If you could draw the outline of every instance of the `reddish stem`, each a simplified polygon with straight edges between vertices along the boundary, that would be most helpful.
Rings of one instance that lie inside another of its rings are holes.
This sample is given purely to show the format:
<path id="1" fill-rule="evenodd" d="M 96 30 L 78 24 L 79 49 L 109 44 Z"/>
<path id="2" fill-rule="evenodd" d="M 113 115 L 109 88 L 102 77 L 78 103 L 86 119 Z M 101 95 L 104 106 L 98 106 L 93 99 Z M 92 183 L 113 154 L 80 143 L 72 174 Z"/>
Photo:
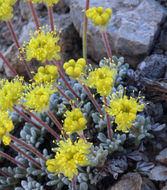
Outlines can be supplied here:
<path id="1" fill-rule="evenodd" d="M 16 160 L 12 157 L 5 153 L 1 151 L 0 152 L 1 157 L 2 156 L 13 163 L 22 167 L 26 169 L 27 167 L 21 163 Z"/>
<path id="2" fill-rule="evenodd" d="M 112 141 L 112 135 L 111 128 L 111 124 L 110 120 L 109 115 L 110 114 L 106 113 L 107 122 L 107 126 L 108 136 L 111 141 Z M 108 107 L 107 97 L 105 95 L 104 98 L 105 107 Z"/>
<path id="3" fill-rule="evenodd" d="M 50 23 L 51 31 L 54 31 L 53 16 L 52 11 L 52 7 L 48 6 L 49 19 Z"/>
<path id="4" fill-rule="evenodd" d="M 0 57 L 8 67 L 14 75 L 19 75 L 17 73 L 13 68 L 8 62 L 2 54 L 0 51 Z"/>
<path id="5" fill-rule="evenodd" d="M 107 52 L 108 56 L 109 57 L 111 62 L 112 62 L 112 55 L 111 50 L 109 45 L 107 36 L 106 31 L 101 31 L 102 36 L 104 41 Z"/>
<path id="6" fill-rule="evenodd" d="M 25 66 L 27 72 L 30 78 L 34 78 L 33 77 L 31 73 L 30 69 L 25 59 L 21 49 L 20 46 L 20 45 L 18 41 L 14 31 L 12 25 L 10 21 L 7 21 L 7 23 L 11 32 L 13 38 L 19 51 L 21 57 Z"/>
<path id="7" fill-rule="evenodd" d="M 73 190 L 76 190 L 76 179 L 74 174 L 74 177 L 72 179 L 72 184 Z"/>
<path id="8" fill-rule="evenodd" d="M 10 177 L 14 179 L 13 177 L 5 172 L 1 169 L 0 168 L 0 173 L 6 177 Z"/>
<path id="9" fill-rule="evenodd" d="M 104 115 L 98 103 L 97 102 L 88 88 L 85 84 L 82 84 L 83 87 L 89 97 L 96 108 L 97 110 L 100 114 L 101 115 L 103 116 Z"/>
<path id="10" fill-rule="evenodd" d="M 41 166 L 39 162 L 38 162 L 30 156 L 25 153 L 25 152 L 20 149 L 15 145 L 12 143 L 11 143 L 8 145 L 16 151 L 24 155 L 27 159 L 31 161 L 37 166 L 41 168 Z"/>
<path id="11" fill-rule="evenodd" d="M 56 139 L 61 140 L 58 134 L 53 130 L 46 124 L 34 114 L 23 106 L 24 105 L 20 105 L 20 107 L 21 107 L 32 117 L 38 122 L 49 132 L 53 135 Z"/>
<path id="12" fill-rule="evenodd" d="M 40 30 L 38 19 L 33 5 L 31 0 L 29 2 L 29 4 L 30 8 L 35 22 L 37 30 Z"/>
<path id="13" fill-rule="evenodd" d="M 13 106 L 13 109 L 21 116 L 28 122 L 32 124 L 34 126 L 40 130 L 41 130 L 41 127 L 37 125 L 37 124 L 32 121 L 31 120 L 30 118 L 18 109 L 17 108 Z"/>
<path id="14" fill-rule="evenodd" d="M 10 135 L 11 140 L 21 145 L 33 153 L 40 158 L 45 162 L 47 161 L 43 156 L 41 153 L 31 146 L 30 146 L 21 140 L 17 138 L 10 134 L 9 137 Z"/>

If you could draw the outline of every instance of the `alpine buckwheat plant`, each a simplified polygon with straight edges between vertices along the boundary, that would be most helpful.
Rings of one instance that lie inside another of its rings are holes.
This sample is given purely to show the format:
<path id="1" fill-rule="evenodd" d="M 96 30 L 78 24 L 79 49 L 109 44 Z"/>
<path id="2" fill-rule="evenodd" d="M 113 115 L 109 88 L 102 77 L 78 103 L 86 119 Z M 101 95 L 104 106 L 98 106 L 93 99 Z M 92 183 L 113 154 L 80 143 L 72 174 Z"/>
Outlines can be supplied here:
<path id="1" fill-rule="evenodd" d="M 53 15 L 52 10 L 53 6 L 57 6 L 58 0 L 24 0 L 24 2 L 29 4 L 34 20 L 36 27 L 35 32 L 30 31 L 30 40 L 23 43 L 25 44 L 19 44 L 13 28 L 11 22 L 13 15 L 13 6 L 17 0 L 8 0 L 4 1 L 0 0 L 0 19 L 7 23 L 20 54 L 18 61 L 23 62 L 30 80 L 26 82 L 23 77 L 19 75 L 0 52 L 0 57 L 9 68 L 14 76 L 11 80 L 5 79 L 1 79 L 0 84 L 0 137 L 1 145 L 0 156 L 14 164 L 8 167 L 4 167 L 0 169 L 0 189 L 4 189 L 8 186 L 15 190 L 50 189 L 65 189 L 82 190 L 99 189 L 95 180 L 99 174 L 99 168 L 106 167 L 109 160 L 112 162 L 112 152 L 124 150 L 122 146 L 126 139 L 130 138 L 127 133 L 135 136 L 138 130 L 138 136 L 141 135 L 140 130 L 139 117 L 147 120 L 144 125 L 146 135 L 142 138 L 149 135 L 150 123 L 142 114 L 146 104 L 144 99 L 141 94 L 132 96 L 125 91 L 127 87 L 123 80 L 129 69 L 123 58 L 117 58 L 111 54 L 111 50 L 108 41 L 106 31 L 107 26 L 112 18 L 112 12 L 111 7 L 105 9 L 102 7 L 92 7 L 88 9 L 90 1 L 86 0 L 85 16 L 83 38 L 83 56 L 77 60 L 71 59 L 63 64 L 61 60 L 61 48 L 59 44 L 60 36 L 61 31 L 57 31 L 53 21 Z M 99 28 L 108 54 L 108 58 L 102 58 L 97 69 L 87 63 L 86 39 L 87 27 L 89 20 L 94 26 Z M 50 26 L 40 26 L 37 17 L 34 6 L 35 3 L 44 3 L 48 8 Z M 37 72 L 30 70 L 29 63 L 32 59 L 36 60 L 43 65 L 38 68 Z M 12 151 L 16 152 L 12 156 L 7 153 Z"/>

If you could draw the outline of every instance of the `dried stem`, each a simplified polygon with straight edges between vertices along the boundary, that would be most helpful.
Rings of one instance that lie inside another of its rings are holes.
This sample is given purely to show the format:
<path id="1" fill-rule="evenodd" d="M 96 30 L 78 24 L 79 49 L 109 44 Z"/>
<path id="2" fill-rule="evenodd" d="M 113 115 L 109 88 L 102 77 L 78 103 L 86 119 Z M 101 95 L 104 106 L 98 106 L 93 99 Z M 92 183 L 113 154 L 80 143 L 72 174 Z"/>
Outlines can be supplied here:
<path id="1" fill-rule="evenodd" d="M 111 62 L 112 62 L 112 55 L 111 50 L 109 45 L 107 36 L 106 31 L 101 31 L 101 32 L 104 42 L 107 52 L 108 56 L 109 57 Z"/>
<path id="2" fill-rule="evenodd" d="M 21 116 L 28 122 L 32 124 L 34 126 L 40 130 L 41 130 L 41 127 L 39 126 L 35 123 L 26 115 L 14 106 L 13 105 L 13 109 Z"/>
<path id="3" fill-rule="evenodd" d="M 23 106 L 24 105 L 20 105 L 20 107 L 21 107 L 32 117 L 38 122 L 49 132 L 57 139 L 60 140 L 60 139 L 59 135 L 46 124 L 34 114 Z"/>
<path id="4" fill-rule="evenodd" d="M 27 167 L 18 161 L 16 160 L 12 157 L 5 153 L 1 151 L 0 152 L 1 157 L 2 156 L 13 163 L 26 169 Z"/>
<path id="5" fill-rule="evenodd" d="M 31 161 L 37 166 L 41 168 L 41 166 L 39 162 L 38 162 L 30 156 L 25 153 L 25 152 L 20 149 L 15 145 L 12 143 L 11 143 L 8 145 L 16 151 L 24 155 L 27 159 Z"/>
<path id="6" fill-rule="evenodd" d="M 15 75 L 19 75 L 17 73 L 13 68 L 8 62 L 2 54 L 0 51 L 0 57 L 8 67 L 11 71 L 13 74 L 13 75 L 17 76 Z"/>
<path id="7" fill-rule="evenodd" d="M 45 162 L 46 162 L 46 160 L 41 153 L 31 146 L 30 146 L 21 140 L 17 138 L 10 134 L 9 137 L 10 135 L 11 140 L 19 144 L 27 149 L 33 153 L 40 158 Z"/>
<path id="8" fill-rule="evenodd" d="M 15 178 L 5 172 L 1 169 L 0 168 L 0 173 L 6 177 L 10 177 L 14 179 Z"/>
<path id="9" fill-rule="evenodd" d="M 86 11 L 88 10 L 89 6 L 89 0 L 86 0 L 85 13 L 84 17 L 84 21 L 83 36 L 83 43 L 82 41 L 83 45 L 83 57 L 86 61 L 87 57 L 87 28 L 88 18 L 86 16 Z"/>
<path id="10" fill-rule="evenodd" d="M 74 177 L 72 179 L 72 184 L 73 190 L 76 190 L 76 179 L 74 174 Z"/>
<path id="11" fill-rule="evenodd" d="M 49 19 L 50 23 L 51 31 L 54 31 L 53 16 L 52 11 L 52 7 L 48 6 Z"/>
<path id="12" fill-rule="evenodd" d="M 106 113 L 107 122 L 107 126 L 108 136 L 111 141 L 112 141 L 112 135 L 111 128 L 111 124 L 110 120 L 109 115 L 110 114 Z M 104 98 L 105 107 L 108 107 L 107 97 L 105 95 Z"/>
<path id="13" fill-rule="evenodd" d="M 30 69 L 25 59 L 22 51 L 20 47 L 20 45 L 18 41 L 14 31 L 12 25 L 10 21 L 7 21 L 7 23 L 11 32 L 13 38 L 19 51 L 21 57 L 25 66 L 27 72 L 30 78 L 32 78 L 33 77 L 31 73 Z"/>

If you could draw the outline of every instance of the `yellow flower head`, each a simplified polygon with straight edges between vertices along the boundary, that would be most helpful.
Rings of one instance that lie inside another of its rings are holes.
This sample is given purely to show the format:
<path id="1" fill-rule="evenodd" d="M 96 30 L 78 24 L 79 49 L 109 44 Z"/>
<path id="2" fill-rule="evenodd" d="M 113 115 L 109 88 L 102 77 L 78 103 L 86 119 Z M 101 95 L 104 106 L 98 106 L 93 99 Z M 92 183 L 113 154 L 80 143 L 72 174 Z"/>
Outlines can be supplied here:
<path id="1" fill-rule="evenodd" d="M 86 11 L 86 15 L 90 20 L 91 18 L 91 22 L 96 26 L 99 26 L 103 28 L 105 28 L 109 23 L 111 18 L 112 10 L 109 8 L 107 8 L 104 12 L 104 8 L 102 7 L 93 7 L 89 9 Z"/>
<path id="2" fill-rule="evenodd" d="M 40 84 L 40 85 L 33 87 L 35 86 L 31 86 L 28 88 L 28 92 L 25 93 L 25 95 L 23 105 L 24 105 L 29 109 L 35 111 L 37 111 L 39 113 L 48 106 L 50 97 L 50 95 L 54 93 L 55 91 L 56 90 L 51 88 L 53 87 L 50 85 L 49 84 L 44 86 L 45 85 Z"/>
<path id="3" fill-rule="evenodd" d="M 15 4 L 17 0 L 0 0 L 0 19 L 4 21 L 6 21 L 10 20 L 13 16 L 12 12 L 13 10 L 12 5 L 14 5 Z"/>
<path id="4" fill-rule="evenodd" d="M 58 174 L 62 173 L 67 177 L 68 177 L 70 181 L 73 177 L 75 173 L 76 176 L 78 173 L 77 166 L 84 166 L 89 164 L 89 160 L 86 158 L 85 154 L 89 154 L 90 153 L 89 149 L 91 148 L 91 144 L 89 143 L 86 144 L 83 139 L 79 139 L 77 143 L 76 141 L 73 145 L 70 138 L 69 138 L 65 141 L 61 140 L 58 144 L 59 146 L 57 149 L 58 152 L 56 154 L 54 159 L 47 160 L 46 164 L 47 166 L 48 171 L 51 172 L 58 173 Z"/>
<path id="5" fill-rule="evenodd" d="M 115 69 L 111 70 L 110 67 L 106 66 L 104 66 L 101 68 L 95 69 L 95 71 L 91 71 L 89 74 L 87 82 L 88 86 L 92 88 L 92 87 L 97 89 L 97 92 L 102 96 L 107 96 L 109 95 L 112 88 L 114 84 L 114 77 L 117 72 L 117 70 Z"/>
<path id="6" fill-rule="evenodd" d="M 49 7 L 53 6 L 53 5 L 58 3 L 60 1 L 58 0 L 31 0 L 33 4 L 34 3 L 40 3 L 44 2 L 48 5 L 46 6 L 51 6 Z M 29 0 L 23 0 L 26 1 L 31 1 Z"/>
<path id="7" fill-rule="evenodd" d="M 111 102 L 110 100 L 109 108 L 106 108 L 106 110 L 111 116 L 115 116 L 115 122 L 117 125 L 117 129 L 115 130 L 121 131 L 127 133 L 128 133 L 130 128 L 132 127 L 133 123 L 136 118 L 137 111 L 138 112 L 139 112 L 143 111 L 144 107 L 144 104 L 142 104 L 139 97 L 136 99 L 133 97 L 128 98 L 128 96 L 124 95 L 121 93 L 120 92 L 120 97 L 113 95 Z"/>
<path id="8" fill-rule="evenodd" d="M 79 132 L 83 131 L 86 127 L 86 122 L 87 122 L 80 109 L 81 108 L 76 108 L 71 111 L 66 111 L 66 115 L 67 115 L 66 119 L 64 120 L 64 124 L 63 128 L 66 132 L 69 135 L 75 132 Z"/>
<path id="9" fill-rule="evenodd" d="M 38 68 L 38 71 L 33 78 L 33 81 L 34 79 L 36 83 L 51 83 L 57 80 L 58 76 L 58 70 L 56 66 L 52 65 L 47 65 L 44 67 L 42 66 Z"/>
<path id="10" fill-rule="evenodd" d="M 0 110 L 4 110 L 5 111 L 9 109 L 12 110 L 13 105 L 18 103 L 17 102 L 19 101 L 23 94 L 24 88 L 25 88 L 23 84 L 24 83 L 24 79 L 21 77 L 16 77 L 16 78 L 9 82 L 8 80 L 4 79 L 3 78 L 0 82 Z"/>
<path id="11" fill-rule="evenodd" d="M 84 74 L 86 62 L 85 59 L 81 58 L 77 60 L 77 62 L 75 62 L 75 60 L 72 59 L 67 62 L 65 62 L 63 66 L 67 75 L 71 76 L 71 77 L 76 79 L 83 74 Z"/>
<path id="12" fill-rule="evenodd" d="M 59 60 L 60 58 L 59 51 L 60 53 L 60 46 L 58 45 L 57 44 L 59 40 L 59 37 L 57 36 L 55 31 L 53 32 L 47 31 L 46 33 L 45 31 L 41 29 L 40 31 L 35 31 L 34 34 L 35 35 L 31 35 L 31 39 L 26 46 L 25 44 L 24 46 L 24 50 L 26 54 L 26 58 L 28 62 L 29 61 L 34 58 L 43 63 L 44 62 L 48 60 L 50 61 L 54 59 Z"/>
<path id="13" fill-rule="evenodd" d="M 8 112 L 6 111 L 1 111 L 0 109 L 0 141 L 2 140 L 5 145 L 9 145 L 9 144 L 11 140 L 9 136 L 8 135 L 9 132 L 13 130 L 14 126 L 13 127 L 13 123 L 10 117 L 9 116 Z"/>

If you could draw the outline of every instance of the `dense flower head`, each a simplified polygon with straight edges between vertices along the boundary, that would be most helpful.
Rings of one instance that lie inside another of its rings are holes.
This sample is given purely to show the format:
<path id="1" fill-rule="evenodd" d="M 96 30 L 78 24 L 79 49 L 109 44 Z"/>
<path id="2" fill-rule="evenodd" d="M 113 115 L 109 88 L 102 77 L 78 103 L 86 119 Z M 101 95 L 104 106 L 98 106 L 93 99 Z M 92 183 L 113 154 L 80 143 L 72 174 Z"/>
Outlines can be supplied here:
<path id="1" fill-rule="evenodd" d="M 23 93 L 25 87 L 23 83 L 24 83 L 24 81 L 23 77 L 16 77 L 16 78 L 9 82 L 7 79 L 2 79 L 0 82 L 0 110 L 4 110 L 5 111 L 9 109 L 12 110 L 13 105 L 17 103 L 20 99 L 22 97 Z"/>
<path id="2" fill-rule="evenodd" d="M 117 72 L 117 70 L 116 69 L 112 69 L 111 71 L 110 67 L 106 66 L 103 66 L 102 68 L 95 69 L 95 71 L 91 71 L 89 74 L 87 82 L 88 86 L 92 88 L 96 88 L 97 92 L 102 96 L 107 96 L 109 95 L 112 88 L 114 84 L 114 77 Z"/>
<path id="3" fill-rule="evenodd" d="M 46 6 L 53 6 L 53 5 L 58 3 L 60 1 L 58 0 L 31 0 L 33 4 L 34 3 L 40 3 L 44 2 L 48 5 Z M 29 0 L 23 0 L 26 1 L 31 1 Z"/>
<path id="4" fill-rule="evenodd" d="M 79 132 L 78 133 L 83 131 L 86 127 L 86 122 L 87 122 L 84 116 L 83 117 L 83 113 L 82 113 L 80 108 L 76 108 L 71 111 L 66 111 L 66 113 L 65 113 L 67 117 L 66 118 L 64 121 L 64 125 L 63 128 L 66 132 L 69 135 L 75 132 Z"/>
<path id="5" fill-rule="evenodd" d="M 82 58 L 78 59 L 76 63 L 74 59 L 70 59 L 69 61 L 64 63 L 63 68 L 64 66 L 65 71 L 67 74 L 68 75 L 72 77 L 72 78 L 76 78 L 76 79 L 83 74 L 84 74 L 86 62 L 86 60 Z"/>
<path id="6" fill-rule="evenodd" d="M 58 144 L 57 152 L 54 159 L 47 160 L 46 164 L 47 166 L 48 171 L 51 172 L 58 173 L 58 174 L 62 173 L 71 180 L 73 177 L 73 176 L 78 174 L 77 166 L 84 166 L 89 164 L 89 160 L 87 158 L 85 154 L 89 154 L 90 152 L 91 144 L 89 143 L 85 143 L 83 139 L 79 139 L 78 142 L 74 142 L 74 144 L 73 145 L 70 138 L 69 138 L 65 141 L 61 140 Z"/>
<path id="7" fill-rule="evenodd" d="M 144 107 L 144 104 L 142 104 L 139 96 L 136 100 L 134 97 L 127 98 L 129 97 L 127 95 L 123 95 L 121 91 L 120 96 L 113 95 L 108 108 L 106 108 L 106 112 L 107 111 L 109 115 L 114 116 L 115 116 L 115 122 L 117 125 L 117 129 L 115 130 L 121 131 L 127 133 L 134 123 L 134 120 L 135 122 L 137 112 L 139 112 L 143 111 Z"/>
<path id="8" fill-rule="evenodd" d="M 8 111 L 1 111 L 0 109 L 0 141 L 2 140 L 5 145 L 9 145 L 9 144 L 11 140 L 8 134 L 9 132 L 13 130 L 14 126 L 13 127 L 13 123 L 10 117 L 9 118 L 9 114 Z"/>
<path id="9" fill-rule="evenodd" d="M 35 85 L 30 85 L 26 93 L 25 94 L 23 104 L 24 105 L 29 109 L 33 111 L 37 111 L 39 114 L 43 109 L 47 108 L 47 107 L 49 103 L 50 95 L 54 93 L 57 90 L 52 88 L 52 85 L 48 84 L 47 85 L 39 84 L 41 85 L 33 86 Z"/>
<path id="10" fill-rule="evenodd" d="M 39 32 L 38 30 L 34 32 L 34 35 L 31 34 L 31 39 L 26 46 L 25 44 L 23 49 L 26 55 L 27 62 L 34 58 L 43 63 L 48 60 L 50 61 L 54 59 L 59 60 L 60 58 L 59 51 L 60 53 L 60 46 L 58 45 L 57 44 L 59 40 L 59 37 L 57 36 L 55 31 L 53 32 L 49 31 L 45 32 L 44 28 L 42 31 L 42 28 Z"/>
<path id="11" fill-rule="evenodd" d="M 91 7 L 93 8 L 89 8 L 86 12 L 86 16 L 90 19 L 91 19 L 91 21 L 95 26 L 99 26 L 105 28 L 108 24 L 110 22 L 112 11 L 110 8 L 107 8 L 104 12 L 104 8 L 102 7 Z"/>
<path id="12" fill-rule="evenodd" d="M 53 65 L 47 65 L 44 67 L 42 66 L 38 68 L 38 71 L 33 78 L 33 80 L 37 83 L 51 83 L 57 80 L 58 76 L 58 70 L 57 66 Z"/>
<path id="13" fill-rule="evenodd" d="M 13 10 L 12 4 L 13 5 L 15 4 L 17 0 L 0 0 L 0 20 L 6 21 L 11 19 L 13 16 L 12 12 Z"/>

